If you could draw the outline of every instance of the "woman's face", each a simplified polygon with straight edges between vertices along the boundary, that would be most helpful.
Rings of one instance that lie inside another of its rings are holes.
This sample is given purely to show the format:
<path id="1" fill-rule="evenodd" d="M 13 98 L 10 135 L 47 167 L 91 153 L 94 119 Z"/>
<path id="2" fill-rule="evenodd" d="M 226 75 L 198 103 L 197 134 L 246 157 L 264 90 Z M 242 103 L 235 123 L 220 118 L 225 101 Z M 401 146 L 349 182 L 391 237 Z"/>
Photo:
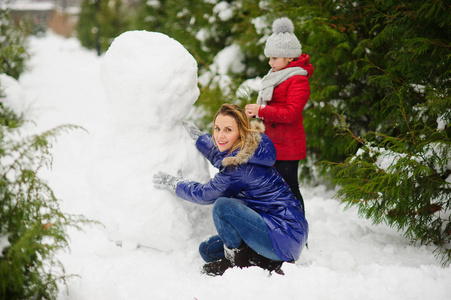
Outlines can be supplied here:
<path id="1" fill-rule="evenodd" d="M 214 139 L 218 147 L 219 151 L 224 152 L 222 151 L 230 150 L 235 144 L 238 140 L 240 136 L 237 123 L 233 117 L 226 115 L 217 115 L 214 126 Z"/>

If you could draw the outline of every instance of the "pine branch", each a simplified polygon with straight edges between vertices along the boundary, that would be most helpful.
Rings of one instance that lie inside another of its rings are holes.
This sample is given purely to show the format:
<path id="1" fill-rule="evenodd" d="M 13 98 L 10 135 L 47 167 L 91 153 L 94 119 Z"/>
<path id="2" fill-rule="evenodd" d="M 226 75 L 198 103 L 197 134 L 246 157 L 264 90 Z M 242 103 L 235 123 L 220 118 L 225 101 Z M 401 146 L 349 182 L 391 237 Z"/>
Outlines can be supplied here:
<path id="1" fill-rule="evenodd" d="M 50 167 L 53 158 L 49 150 L 57 135 L 62 132 L 82 128 L 74 125 L 63 125 L 40 134 L 18 140 L 11 138 L 15 134 L 14 130 L 5 131 L 1 126 L 0 149 L 10 161 L 4 161 L 0 170 L 0 236 L 8 236 L 9 246 L 3 249 L 0 258 L 0 299 L 55 299 L 58 288 L 57 281 L 66 282 L 67 276 L 63 265 L 55 257 L 56 252 L 69 246 L 65 230 L 68 226 L 82 231 L 82 226 L 98 223 L 81 216 L 64 214 L 60 211 L 59 202 L 49 185 L 44 182 L 37 175 L 43 166 Z"/>

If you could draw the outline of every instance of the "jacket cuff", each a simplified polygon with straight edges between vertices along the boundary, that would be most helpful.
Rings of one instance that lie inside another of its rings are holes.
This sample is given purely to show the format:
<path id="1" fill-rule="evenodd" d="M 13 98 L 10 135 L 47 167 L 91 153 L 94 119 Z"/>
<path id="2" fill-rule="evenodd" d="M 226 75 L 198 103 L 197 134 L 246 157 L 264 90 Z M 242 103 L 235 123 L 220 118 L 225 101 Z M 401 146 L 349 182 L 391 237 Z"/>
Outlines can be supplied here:
<path id="1" fill-rule="evenodd" d="M 259 109 L 258 113 L 256 117 L 261 118 L 263 117 L 260 117 L 261 113 L 261 112 L 265 107 L 267 105 L 262 104 Z"/>

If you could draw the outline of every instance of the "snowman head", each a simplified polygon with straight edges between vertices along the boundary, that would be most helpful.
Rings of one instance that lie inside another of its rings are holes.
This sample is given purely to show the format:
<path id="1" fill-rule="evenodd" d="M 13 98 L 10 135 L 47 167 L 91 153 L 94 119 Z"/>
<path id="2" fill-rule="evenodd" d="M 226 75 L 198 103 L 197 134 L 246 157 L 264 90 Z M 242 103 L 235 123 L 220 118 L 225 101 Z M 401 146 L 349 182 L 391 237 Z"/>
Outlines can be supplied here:
<path id="1" fill-rule="evenodd" d="M 158 127 L 162 125 L 169 125 L 185 118 L 199 95 L 199 90 L 197 84 L 197 63 L 191 54 L 177 41 L 161 33 L 144 31 L 128 31 L 117 37 L 113 42 L 103 58 L 100 73 L 108 98 L 117 117 L 118 127 L 122 124 L 150 127 Z"/>

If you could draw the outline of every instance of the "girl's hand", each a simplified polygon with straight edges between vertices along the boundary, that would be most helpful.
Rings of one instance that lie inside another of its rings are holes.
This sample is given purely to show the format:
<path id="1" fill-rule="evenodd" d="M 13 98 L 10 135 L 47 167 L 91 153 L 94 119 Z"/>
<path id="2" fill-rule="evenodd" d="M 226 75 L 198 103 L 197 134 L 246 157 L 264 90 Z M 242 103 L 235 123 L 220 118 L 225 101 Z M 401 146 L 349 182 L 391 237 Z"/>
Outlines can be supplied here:
<path id="1" fill-rule="evenodd" d="M 256 104 L 249 104 L 245 106 L 245 110 L 246 114 L 249 118 L 255 118 L 258 114 L 260 107 L 260 105 Z"/>

